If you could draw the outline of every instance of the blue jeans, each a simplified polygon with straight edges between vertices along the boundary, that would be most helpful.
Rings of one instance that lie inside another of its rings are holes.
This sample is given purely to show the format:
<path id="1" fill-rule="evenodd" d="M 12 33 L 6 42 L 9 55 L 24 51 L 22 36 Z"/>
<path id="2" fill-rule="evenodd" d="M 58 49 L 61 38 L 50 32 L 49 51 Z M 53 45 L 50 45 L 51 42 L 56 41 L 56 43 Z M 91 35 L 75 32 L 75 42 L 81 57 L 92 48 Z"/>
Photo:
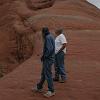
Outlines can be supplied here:
<path id="1" fill-rule="evenodd" d="M 45 81 L 46 80 L 48 84 L 48 90 L 52 92 L 54 92 L 54 89 L 52 76 L 52 72 L 51 69 L 52 71 L 52 66 L 53 62 L 49 60 L 44 60 L 43 63 L 42 71 L 41 76 L 40 82 L 37 84 L 37 88 L 40 89 L 44 88 L 43 87 L 43 85 Z"/>
<path id="2" fill-rule="evenodd" d="M 59 53 L 55 55 L 55 78 L 58 79 L 59 79 L 59 75 L 60 76 L 62 80 L 66 80 L 66 75 L 64 63 L 64 55 L 65 55 L 63 51 L 59 52 Z"/>

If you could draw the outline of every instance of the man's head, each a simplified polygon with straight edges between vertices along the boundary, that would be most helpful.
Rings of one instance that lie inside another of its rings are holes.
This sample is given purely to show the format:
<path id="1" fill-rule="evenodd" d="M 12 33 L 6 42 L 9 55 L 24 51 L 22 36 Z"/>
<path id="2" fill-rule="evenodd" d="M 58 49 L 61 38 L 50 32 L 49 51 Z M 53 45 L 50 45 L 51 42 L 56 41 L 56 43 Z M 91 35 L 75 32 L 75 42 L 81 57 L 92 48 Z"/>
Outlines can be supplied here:
<path id="1" fill-rule="evenodd" d="M 50 33 L 48 27 L 43 27 L 42 30 L 42 34 L 43 38 L 45 38 L 47 34 L 48 35 Z"/>
<path id="2" fill-rule="evenodd" d="M 56 35 L 59 35 L 63 33 L 63 29 L 61 28 L 59 29 L 58 29 L 55 31 Z"/>

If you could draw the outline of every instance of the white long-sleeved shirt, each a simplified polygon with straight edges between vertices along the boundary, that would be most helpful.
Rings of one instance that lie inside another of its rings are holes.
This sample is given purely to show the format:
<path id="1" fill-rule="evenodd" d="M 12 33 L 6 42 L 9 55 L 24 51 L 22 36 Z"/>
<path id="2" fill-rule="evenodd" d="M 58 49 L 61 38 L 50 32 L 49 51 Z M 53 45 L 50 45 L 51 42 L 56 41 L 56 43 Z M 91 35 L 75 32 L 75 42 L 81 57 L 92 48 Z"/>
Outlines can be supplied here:
<path id="1" fill-rule="evenodd" d="M 64 34 L 60 34 L 60 35 L 56 37 L 55 42 L 55 54 L 57 54 L 62 47 L 64 43 L 68 43 Z M 64 48 L 63 52 L 66 54 L 66 48 Z"/>

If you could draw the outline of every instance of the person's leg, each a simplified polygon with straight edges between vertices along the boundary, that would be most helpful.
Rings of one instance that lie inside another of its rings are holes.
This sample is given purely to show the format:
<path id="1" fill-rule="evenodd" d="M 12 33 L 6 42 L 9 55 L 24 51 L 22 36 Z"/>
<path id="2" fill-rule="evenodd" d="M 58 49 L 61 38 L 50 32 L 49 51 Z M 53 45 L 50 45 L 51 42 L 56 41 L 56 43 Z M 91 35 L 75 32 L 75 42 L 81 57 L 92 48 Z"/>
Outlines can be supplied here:
<path id="1" fill-rule="evenodd" d="M 58 62 L 57 55 L 55 55 L 55 65 L 54 63 L 55 70 L 55 74 L 54 81 L 58 81 L 59 79 L 59 69 Z"/>
<path id="2" fill-rule="evenodd" d="M 43 61 L 43 64 L 42 69 L 40 82 L 37 84 L 37 88 L 40 89 L 44 88 L 43 87 L 43 85 L 45 81 L 45 65 Z"/>
<path id="3" fill-rule="evenodd" d="M 54 92 L 53 80 L 52 75 L 52 63 L 53 65 L 52 61 L 46 60 L 45 63 L 45 77 L 47 81 L 48 85 L 48 91 Z"/>
<path id="4" fill-rule="evenodd" d="M 57 57 L 58 61 L 59 73 L 61 75 L 61 79 L 64 80 L 66 80 L 66 75 L 64 63 L 64 52 L 63 51 L 59 53 Z"/>

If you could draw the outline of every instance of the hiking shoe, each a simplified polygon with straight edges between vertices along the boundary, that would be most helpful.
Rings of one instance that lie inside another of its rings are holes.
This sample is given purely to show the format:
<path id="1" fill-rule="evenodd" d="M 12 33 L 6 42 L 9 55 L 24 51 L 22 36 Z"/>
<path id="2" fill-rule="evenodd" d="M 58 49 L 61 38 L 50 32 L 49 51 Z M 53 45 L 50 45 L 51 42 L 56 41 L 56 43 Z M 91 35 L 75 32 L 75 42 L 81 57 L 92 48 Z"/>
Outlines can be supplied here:
<path id="1" fill-rule="evenodd" d="M 39 93 L 43 92 L 43 89 L 38 89 L 37 86 L 31 89 L 33 90 L 31 91 L 35 92 L 39 92 Z"/>
<path id="2" fill-rule="evenodd" d="M 48 98 L 54 96 L 55 94 L 55 92 L 48 91 L 46 94 L 43 95 Z"/>
<path id="3" fill-rule="evenodd" d="M 53 81 L 58 82 L 60 80 L 57 78 L 53 78 Z"/>
<path id="4" fill-rule="evenodd" d="M 67 81 L 65 80 L 60 80 L 59 82 L 61 83 L 65 83 Z"/>

